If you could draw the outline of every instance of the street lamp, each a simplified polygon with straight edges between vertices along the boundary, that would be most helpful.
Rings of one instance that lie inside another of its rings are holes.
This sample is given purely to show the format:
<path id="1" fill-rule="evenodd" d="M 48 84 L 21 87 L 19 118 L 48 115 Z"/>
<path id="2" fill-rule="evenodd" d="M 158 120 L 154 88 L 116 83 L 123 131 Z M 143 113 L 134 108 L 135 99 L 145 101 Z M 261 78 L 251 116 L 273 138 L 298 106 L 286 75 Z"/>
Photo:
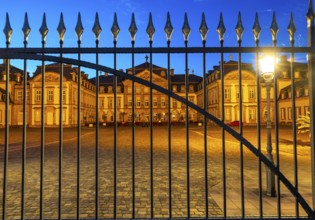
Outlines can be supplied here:
<path id="1" fill-rule="evenodd" d="M 273 165 L 274 163 L 272 153 L 271 131 L 270 107 L 270 87 L 272 82 L 274 78 L 274 73 L 275 57 L 271 56 L 264 56 L 260 61 L 261 73 L 266 85 L 266 89 L 267 107 L 266 105 L 267 111 L 267 118 L 266 122 L 267 134 L 267 147 L 266 145 L 267 153 L 267 158 Z M 267 185 L 266 194 L 269 196 L 274 197 L 276 196 L 275 185 L 275 176 L 274 172 L 271 171 L 269 167 L 266 167 L 266 177 Z"/>

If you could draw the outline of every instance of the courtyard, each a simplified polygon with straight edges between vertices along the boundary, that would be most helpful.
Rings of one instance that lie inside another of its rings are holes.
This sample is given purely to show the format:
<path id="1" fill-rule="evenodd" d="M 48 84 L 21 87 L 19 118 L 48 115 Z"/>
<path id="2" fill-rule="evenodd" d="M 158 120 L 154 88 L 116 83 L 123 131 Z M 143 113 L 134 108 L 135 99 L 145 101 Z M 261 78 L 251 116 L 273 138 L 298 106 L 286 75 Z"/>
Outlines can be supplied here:
<path id="1" fill-rule="evenodd" d="M 132 131 L 130 126 L 119 126 L 117 132 L 117 218 L 132 218 Z M 150 218 L 150 132 L 149 127 L 135 127 L 135 218 Z M 113 134 L 114 130 L 112 126 L 101 127 L 99 131 L 99 217 L 104 218 L 113 218 L 114 196 L 114 186 L 113 182 L 114 168 Z M 154 217 L 168 217 L 169 212 L 168 207 L 168 149 L 167 126 L 160 126 L 153 129 Z M 189 131 L 190 163 L 190 197 L 191 217 L 205 217 L 205 192 L 203 127 L 192 125 Z M 173 217 L 187 217 L 186 158 L 185 126 L 171 126 L 172 158 L 172 211 Z M 81 159 L 80 206 L 81 218 L 94 218 L 95 211 L 95 127 L 82 127 L 81 138 Z M 216 126 L 207 126 L 208 156 L 209 216 L 223 217 L 223 184 L 221 128 Z M 58 218 L 58 137 L 59 133 L 58 128 L 45 128 L 44 190 L 44 201 L 43 214 L 45 219 Z M 62 199 L 62 218 L 76 218 L 76 198 L 77 134 L 76 128 L 64 128 L 63 148 Z M 25 218 L 39 218 L 40 181 L 40 128 L 27 128 L 27 145 L 25 207 Z M 21 180 L 22 170 L 21 159 L 22 127 L 11 127 L 10 132 L 10 138 L 7 187 L 7 219 L 19 219 L 21 210 Z M 240 150 L 239 142 L 226 133 L 226 150 L 227 216 L 241 216 Z M 258 159 L 244 146 L 244 154 L 245 216 L 259 216 L 259 204 Z M 298 134 L 297 139 L 299 191 L 310 205 L 311 199 L 311 164 L 309 141 L 308 134 Z M 294 184 L 294 163 L 291 127 L 279 127 L 279 156 L 280 170 Z M 281 183 L 281 212 L 283 216 L 295 215 L 295 199 Z M 270 198 L 263 193 L 263 216 L 277 216 L 277 198 Z M 2 198 L 4 142 L 4 129 L 0 129 L 0 174 L 0 200 L 2 204 Z M 257 147 L 257 127 L 244 127 L 244 135 L 253 145 Z M 262 152 L 266 153 L 266 129 L 261 127 L 261 144 Z M 262 188 L 265 192 L 265 166 L 262 164 Z M 274 132 L 272 132 L 274 160 L 276 160 L 274 140 Z M 300 209 L 300 214 L 305 216 L 304 210 Z"/>

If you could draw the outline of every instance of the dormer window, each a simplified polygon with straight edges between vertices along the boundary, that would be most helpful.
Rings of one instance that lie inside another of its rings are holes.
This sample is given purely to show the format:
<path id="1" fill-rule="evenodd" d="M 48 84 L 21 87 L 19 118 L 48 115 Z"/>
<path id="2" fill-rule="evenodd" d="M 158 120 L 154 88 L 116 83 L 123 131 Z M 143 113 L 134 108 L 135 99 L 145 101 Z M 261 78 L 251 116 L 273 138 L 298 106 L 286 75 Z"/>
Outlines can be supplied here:
<path id="1" fill-rule="evenodd" d="M 194 87 L 195 86 L 191 85 L 189 87 L 189 92 L 194 92 Z"/>
<path id="2" fill-rule="evenodd" d="M 180 92 L 185 92 L 185 87 L 186 86 L 182 85 L 180 90 L 182 91 Z"/>
<path id="3" fill-rule="evenodd" d="M 112 93 L 113 91 L 112 86 L 108 86 L 108 93 Z"/>

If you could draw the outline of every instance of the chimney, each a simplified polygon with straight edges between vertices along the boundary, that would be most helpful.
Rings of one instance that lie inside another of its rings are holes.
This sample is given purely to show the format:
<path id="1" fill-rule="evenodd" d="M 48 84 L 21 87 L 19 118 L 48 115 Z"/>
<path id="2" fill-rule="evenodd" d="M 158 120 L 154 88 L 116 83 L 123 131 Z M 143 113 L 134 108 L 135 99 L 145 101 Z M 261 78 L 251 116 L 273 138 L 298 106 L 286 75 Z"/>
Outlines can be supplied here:
<path id="1" fill-rule="evenodd" d="M 170 69 L 170 75 L 173 76 L 174 74 L 174 69 Z"/>
<path id="2" fill-rule="evenodd" d="M 16 79 L 19 84 L 21 83 L 21 74 L 19 73 L 16 74 Z"/>
<path id="3" fill-rule="evenodd" d="M 3 67 L 2 76 L 2 80 L 5 81 L 6 79 L 6 65 L 7 63 L 6 62 L 8 61 L 8 66 L 9 70 L 8 71 L 10 76 L 10 59 L 3 59 Z"/>

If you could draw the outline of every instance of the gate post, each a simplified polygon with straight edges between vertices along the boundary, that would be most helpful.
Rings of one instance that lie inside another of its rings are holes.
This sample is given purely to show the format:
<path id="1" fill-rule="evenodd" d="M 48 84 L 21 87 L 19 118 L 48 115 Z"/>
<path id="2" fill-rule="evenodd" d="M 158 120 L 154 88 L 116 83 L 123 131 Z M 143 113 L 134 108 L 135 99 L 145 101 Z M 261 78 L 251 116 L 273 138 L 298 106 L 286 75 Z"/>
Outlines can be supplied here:
<path id="1" fill-rule="evenodd" d="M 310 110 L 310 123 L 311 155 L 311 166 L 312 182 L 312 195 L 313 211 L 315 208 L 315 127 L 314 123 L 315 115 L 315 52 L 314 54 L 315 48 L 315 35 L 314 16 L 313 5 L 312 0 L 310 0 L 309 3 L 309 8 L 307 14 L 308 36 L 308 45 L 311 49 L 311 51 L 308 55 L 308 61 L 309 83 L 310 94 L 309 97 L 310 104 L 309 102 Z"/>

